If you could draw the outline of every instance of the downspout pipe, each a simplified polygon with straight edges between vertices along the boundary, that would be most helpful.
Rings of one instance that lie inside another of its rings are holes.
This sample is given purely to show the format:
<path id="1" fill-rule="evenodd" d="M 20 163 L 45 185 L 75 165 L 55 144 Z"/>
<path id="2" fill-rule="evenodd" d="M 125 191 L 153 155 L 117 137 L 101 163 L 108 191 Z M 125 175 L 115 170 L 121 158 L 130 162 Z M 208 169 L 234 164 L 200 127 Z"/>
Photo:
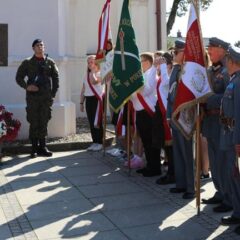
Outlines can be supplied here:
<path id="1" fill-rule="evenodd" d="M 161 31 L 162 33 L 161 28 L 161 20 L 160 22 L 161 18 L 161 0 L 156 0 L 156 24 L 157 40 L 157 50 L 161 50 L 162 48 L 162 42 L 161 35 L 162 37 Z"/>

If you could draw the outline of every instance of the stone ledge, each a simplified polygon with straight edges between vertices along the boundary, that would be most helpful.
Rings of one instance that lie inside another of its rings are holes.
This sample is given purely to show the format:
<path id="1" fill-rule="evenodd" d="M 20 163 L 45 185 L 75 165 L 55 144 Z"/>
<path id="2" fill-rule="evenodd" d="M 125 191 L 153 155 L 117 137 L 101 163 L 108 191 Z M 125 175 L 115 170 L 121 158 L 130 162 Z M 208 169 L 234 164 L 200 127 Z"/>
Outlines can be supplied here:
<path id="1" fill-rule="evenodd" d="M 82 150 L 87 148 L 92 142 L 69 142 L 65 143 L 48 143 L 47 146 L 50 151 L 57 152 L 67 151 L 78 150 Z M 14 146 L 8 145 L 10 146 L 3 146 L 2 150 L 3 154 L 21 154 L 30 153 L 31 151 L 31 145 L 29 144 L 23 144 L 25 145 Z M 110 146 L 112 143 L 114 139 L 114 137 L 111 137 L 106 139 L 106 147 Z"/>

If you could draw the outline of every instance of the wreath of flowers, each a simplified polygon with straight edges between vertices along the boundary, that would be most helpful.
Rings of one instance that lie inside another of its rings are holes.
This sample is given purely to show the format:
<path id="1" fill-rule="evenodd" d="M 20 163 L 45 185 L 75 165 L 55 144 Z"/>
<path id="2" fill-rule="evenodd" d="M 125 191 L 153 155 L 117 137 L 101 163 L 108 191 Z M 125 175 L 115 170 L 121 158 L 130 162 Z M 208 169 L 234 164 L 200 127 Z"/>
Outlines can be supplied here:
<path id="1" fill-rule="evenodd" d="M 0 105 L 0 143 L 5 142 L 9 142 L 15 140 L 18 134 L 21 124 L 19 120 L 15 119 L 12 118 L 13 114 L 12 113 L 7 111 L 3 105 Z"/>

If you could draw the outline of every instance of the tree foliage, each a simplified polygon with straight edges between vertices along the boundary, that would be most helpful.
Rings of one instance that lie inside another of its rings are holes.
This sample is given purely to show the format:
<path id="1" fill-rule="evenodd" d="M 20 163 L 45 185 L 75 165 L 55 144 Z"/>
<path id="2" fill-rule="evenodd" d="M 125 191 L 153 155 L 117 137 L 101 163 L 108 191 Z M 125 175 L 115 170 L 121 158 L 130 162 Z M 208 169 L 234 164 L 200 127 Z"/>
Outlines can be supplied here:
<path id="1" fill-rule="evenodd" d="M 167 35 L 169 35 L 174 24 L 175 20 L 177 16 L 180 17 L 184 16 L 188 10 L 188 7 L 192 0 L 173 0 L 172 6 L 170 11 L 167 23 Z M 214 0 L 200 0 L 200 6 L 203 11 L 207 9 L 213 1 Z"/>
<path id="2" fill-rule="evenodd" d="M 236 47 L 240 47 L 240 41 L 238 41 L 234 44 Z"/>

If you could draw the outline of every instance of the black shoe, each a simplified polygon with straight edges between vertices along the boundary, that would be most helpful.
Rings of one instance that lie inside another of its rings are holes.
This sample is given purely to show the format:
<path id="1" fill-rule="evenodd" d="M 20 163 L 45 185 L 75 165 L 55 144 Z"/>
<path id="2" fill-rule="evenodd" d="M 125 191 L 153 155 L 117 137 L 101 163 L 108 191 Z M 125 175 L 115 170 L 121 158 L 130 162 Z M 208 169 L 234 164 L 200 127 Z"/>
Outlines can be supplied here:
<path id="1" fill-rule="evenodd" d="M 49 151 L 46 146 L 46 139 L 44 138 L 40 138 L 39 141 L 39 147 L 37 153 L 39 156 L 50 157 L 52 156 L 52 152 Z"/>
<path id="2" fill-rule="evenodd" d="M 160 178 L 156 180 L 156 184 L 161 185 L 165 185 L 175 183 L 175 179 L 174 176 L 168 175 L 164 175 L 166 176 L 160 177 Z"/>
<path id="3" fill-rule="evenodd" d="M 233 208 L 232 207 L 222 203 L 223 204 L 221 204 L 218 206 L 213 208 L 214 213 L 215 212 L 218 212 L 219 213 L 232 211 Z"/>
<path id="4" fill-rule="evenodd" d="M 37 150 L 37 155 L 40 156 L 51 157 L 52 156 L 52 152 L 50 152 L 46 147 L 44 148 L 39 148 L 38 152 Z"/>
<path id="5" fill-rule="evenodd" d="M 201 181 L 202 180 L 206 180 L 210 179 L 210 174 L 209 173 L 205 174 L 202 173 L 200 176 Z"/>
<path id="6" fill-rule="evenodd" d="M 240 224 L 239 226 L 235 228 L 234 232 L 239 235 L 240 235 Z"/>
<path id="7" fill-rule="evenodd" d="M 229 216 L 231 217 L 224 217 L 221 219 L 221 223 L 224 225 L 239 224 L 240 224 L 240 218 L 237 218 L 233 216 Z"/>
<path id="8" fill-rule="evenodd" d="M 36 158 L 37 157 L 37 153 L 35 152 L 31 152 L 30 157 L 31 158 Z"/>
<path id="9" fill-rule="evenodd" d="M 186 189 L 184 188 L 170 188 L 169 192 L 170 190 L 170 193 L 181 193 L 186 192 Z"/>
<path id="10" fill-rule="evenodd" d="M 154 170 L 156 171 L 151 170 L 147 170 L 145 171 L 141 174 L 145 177 L 151 177 L 161 175 L 161 170 L 158 171 Z"/>
<path id="11" fill-rule="evenodd" d="M 213 198 L 206 199 L 202 199 L 202 203 L 207 204 L 218 204 L 222 203 L 222 200 L 215 197 L 211 197 Z"/>
<path id="12" fill-rule="evenodd" d="M 185 192 L 182 197 L 184 199 L 194 199 L 195 197 L 195 193 L 193 193 Z"/>
<path id="13" fill-rule="evenodd" d="M 142 174 L 142 173 L 147 171 L 147 170 L 146 166 L 145 168 L 143 168 L 136 170 L 136 172 Z"/>

